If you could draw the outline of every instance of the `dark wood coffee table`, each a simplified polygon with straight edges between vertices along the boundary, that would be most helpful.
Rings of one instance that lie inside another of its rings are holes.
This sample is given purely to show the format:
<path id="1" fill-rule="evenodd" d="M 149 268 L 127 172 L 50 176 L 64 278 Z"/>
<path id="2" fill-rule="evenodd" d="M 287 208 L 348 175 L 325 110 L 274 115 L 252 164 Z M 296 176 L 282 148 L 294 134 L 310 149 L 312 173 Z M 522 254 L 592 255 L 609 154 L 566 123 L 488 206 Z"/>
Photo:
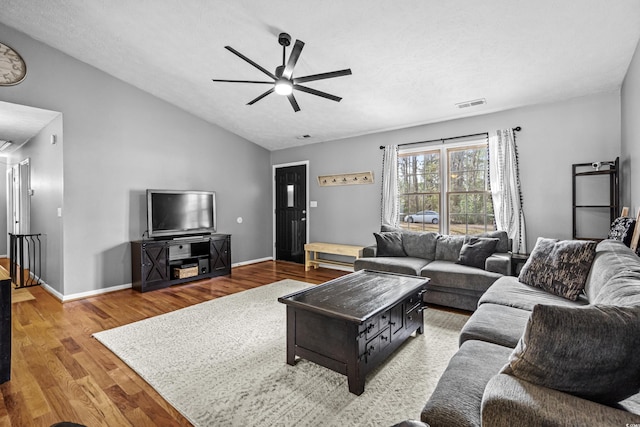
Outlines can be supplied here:
<path id="1" fill-rule="evenodd" d="M 422 296 L 430 279 L 411 276 L 363 270 L 277 299 L 287 305 L 287 363 L 294 366 L 297 356 L 314 362 L 347 376 L 350 392 L 360 396 L 364 391 L 365 376 L 390 356 L 411 334 L 423 332 L 423 312 L 425 308 Z"/>

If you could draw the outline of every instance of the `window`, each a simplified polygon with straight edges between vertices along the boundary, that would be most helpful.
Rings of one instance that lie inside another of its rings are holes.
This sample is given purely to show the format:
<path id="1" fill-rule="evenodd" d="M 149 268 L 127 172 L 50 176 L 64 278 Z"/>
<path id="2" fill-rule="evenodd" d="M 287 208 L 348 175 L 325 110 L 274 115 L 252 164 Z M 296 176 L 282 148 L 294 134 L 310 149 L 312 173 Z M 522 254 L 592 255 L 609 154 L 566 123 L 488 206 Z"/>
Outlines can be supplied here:
<path id="1" fill-rule="evenodd" d="M 402 228 L 419 231 L 437 231 L 448 234 L 475 234 L 495 229 L 492 200 L 488 187 L 488 157 L 486 140 L 477 140 L 463 144 L 451 144 L 437 148 L 429 147 L 416 148 L 401 151 L 398 156 L 398 185 L 400 213 L 400 223 Z"/>

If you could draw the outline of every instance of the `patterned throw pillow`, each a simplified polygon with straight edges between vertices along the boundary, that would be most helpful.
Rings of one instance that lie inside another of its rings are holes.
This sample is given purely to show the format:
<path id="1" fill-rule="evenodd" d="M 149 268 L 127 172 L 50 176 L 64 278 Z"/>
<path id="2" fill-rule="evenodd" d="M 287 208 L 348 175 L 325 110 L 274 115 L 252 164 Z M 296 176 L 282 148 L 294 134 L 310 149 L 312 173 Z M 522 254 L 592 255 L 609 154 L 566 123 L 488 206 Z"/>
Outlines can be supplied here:
<path id="1" fill-rule="evenodd" d="M 382 232 L 380 233 L 373 233 L 376 240 L 377 249 L 376 254 L 377 257 L 402 257 L 406 256 L 402 243 L 402 232 Z"/>
<path id="2" fill-rule="evenodd" d="M 636 220 L 632 218 L 626 217 L 620 217 L 615 219 L 611 226 L 609 234 L 607 239 L 622 241 L 626 246 L 630 246 L 636 224 Z"/>
<path id="3" fill-rule="evenodd" d="M 547 239 L 539 237 L 529 258 L 523 267 L 519 275 L 519 281 L 528 285 L 538 287 L 557 295 L 575 301 L 584 288 L 595 254 L 596 242 L 592 241 Z"/>
<path id="4" fill-rule="evenodd" d="M 640 306 L 626 307 L 595 305 L 580 307 L 569 307 L 545 305 L 535 305 L 524 332 L 502 372 L 539 385 L 607 404 L 616 403 L 640 391 L 640 311 Z"/>
<path id="5" fill-rule="evenodd" d="M 472 237 L 463 244 L 457 263 L 460 264 L 484 269 L 486 260 L 490 256 L 494 253 L 499 242 L 499 238 L 482 238 Z"/>

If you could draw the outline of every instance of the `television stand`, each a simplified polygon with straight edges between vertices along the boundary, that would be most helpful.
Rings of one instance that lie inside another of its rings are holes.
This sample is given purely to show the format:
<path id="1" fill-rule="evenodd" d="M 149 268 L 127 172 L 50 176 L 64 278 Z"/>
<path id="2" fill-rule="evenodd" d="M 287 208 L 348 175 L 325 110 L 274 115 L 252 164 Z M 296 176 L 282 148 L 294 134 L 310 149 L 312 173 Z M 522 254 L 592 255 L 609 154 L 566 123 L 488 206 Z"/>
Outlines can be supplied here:
<path id="1" fill-rule="evenodd" d="M 204 236 L 193 236 L 176 239 L 170 238 L 165 239 L 132 241 L 131 246 L 132 268 L 132 285 L 133 289 L 144 292 L 202 279 L 231 274 L 231 236 L 227 234 L 213 234 Z"/>

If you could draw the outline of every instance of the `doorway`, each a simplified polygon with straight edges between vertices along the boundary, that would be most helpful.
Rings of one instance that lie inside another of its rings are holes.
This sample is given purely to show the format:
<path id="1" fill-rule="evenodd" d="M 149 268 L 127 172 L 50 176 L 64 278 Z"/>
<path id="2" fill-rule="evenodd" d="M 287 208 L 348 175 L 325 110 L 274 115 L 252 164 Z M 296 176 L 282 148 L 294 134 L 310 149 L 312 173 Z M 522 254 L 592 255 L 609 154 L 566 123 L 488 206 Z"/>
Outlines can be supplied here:
<path id="1" fill-rule="evenodd" d="M 28 158 L 7 169 L 7 199 L 8 203 L 7 216 L 7 227 L 8 233 L 15 234 L 26 234 L 30 233 L 30 159 Z"/>
<path id="2" fill-rule="evenodd" d="M 308 239 L 308 217 L 307 212 L 308 200 L 308 179 L 307 174 L 308 162 L 302 162 L 283 165 L 274 165 L 274 259 L 300 263 L 304 264 L 304 246 Z"/>

